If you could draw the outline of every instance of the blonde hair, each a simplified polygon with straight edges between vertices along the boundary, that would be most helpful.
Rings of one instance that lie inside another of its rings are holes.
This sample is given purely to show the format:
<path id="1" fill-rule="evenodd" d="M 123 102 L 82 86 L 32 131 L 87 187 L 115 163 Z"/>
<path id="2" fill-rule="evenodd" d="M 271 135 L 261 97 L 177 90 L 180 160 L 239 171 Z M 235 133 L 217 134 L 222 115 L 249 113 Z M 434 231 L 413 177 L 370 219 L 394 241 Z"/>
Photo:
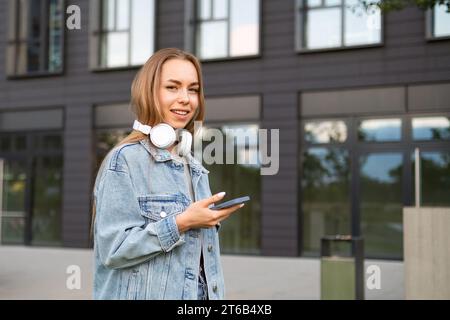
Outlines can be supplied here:
<path id="1" fill-rule="evenodd" d="M 167 61 L 173 59 L 178 59 L 191 62 L 194 66 L 197 72 L 199 87 L 198 98 L 199 104 L 193 118 L 185 128 L 194 135 L 194 121 L 203 121 L 205 113 L 205 108 L 202 71 L 200 63 L 197 58 L 193 55 L 177 48 L 164 48 L 154 53 L 139 70 L 134 79 L 131 86 L 131 99 L 130 103 L 132 112 L 134 113 L 137 120 L 143 124 L 153 126 L 159 123 L 163 122 L 163 113 L 158 98 L 158 93 L 161 83 L 161 76 L 163 64 Z M 148 137 L 140 131 L 133 130 L 130 134 L 120 141 L 113 149 L 118 146 L 127 143 L 135 143 Z M 91 237 L 92 239 L 96 209 L 95 198 L 93 198 L 91 226 Z M 97 180 L 102 171 L 103 163 L 98 171 L 94 190 L 97 184 Z"/>
<path id="2" fill-rule="evenodd" d="M 203 81 L 200 63 L 194 55 L 176 48 L 166 48 L 158 51 L 151 56 L 139 71 L 133 81 L 131 88 L 131 108 L 136 117 L 139 122 L 152 126 L 159 123 L 163 122 L 163 115 L 160 104 L 157 97 L 160 84 L 161 75 L 163 64 L 167 61 L 173 59 L 178 59 L 191 62 L 194 66 L 197 72 L 199 86 L 198 99 L 199 103 L 195 117 L 190 122 L 186 128 L 194 135 L 194 121 L 203 121 L 205 112 L 204 94 L 203 87 Z M 130 134 L 117 144 L 117 146 L 126 143 L 139 141 L 146 138 L 146 135 L 134 129 Z"/>

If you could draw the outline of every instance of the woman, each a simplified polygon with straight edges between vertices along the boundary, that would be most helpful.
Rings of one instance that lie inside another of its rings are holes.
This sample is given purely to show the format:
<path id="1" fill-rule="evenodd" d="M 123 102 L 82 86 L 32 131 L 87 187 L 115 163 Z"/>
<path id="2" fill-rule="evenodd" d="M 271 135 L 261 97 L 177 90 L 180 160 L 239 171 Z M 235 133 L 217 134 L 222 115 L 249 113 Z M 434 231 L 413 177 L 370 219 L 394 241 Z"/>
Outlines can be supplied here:
<path id="1" fill-rule="evenodd" d="M 156 52 L 139 71 L 132 84 L 131 101 L 137 120 L 134 126 L 135 130 L 109 152 L 98 172 L 93 194 L 94 200 L 93 212 L 95 267 L 94 280 L 94 299 L 224 299 L 224 282 L 220 259 L 218 229 L 219 223 L 243 205 L 221 210 L 209 210 L 210 206 L 224 197 L 224 192 L 212 196 L 209 185 L 208 172 L 190 153 L 190 140 L 194 126 L 193 121 L 203 121 L 205 111 L 201 69 L 198 60 L 192 55 L 175 48 L 167 48 Z M 172 135 L 180 140 L 167 146 L 159 143 Z M 156 128 L 163 128 L 158 133 Z"/>

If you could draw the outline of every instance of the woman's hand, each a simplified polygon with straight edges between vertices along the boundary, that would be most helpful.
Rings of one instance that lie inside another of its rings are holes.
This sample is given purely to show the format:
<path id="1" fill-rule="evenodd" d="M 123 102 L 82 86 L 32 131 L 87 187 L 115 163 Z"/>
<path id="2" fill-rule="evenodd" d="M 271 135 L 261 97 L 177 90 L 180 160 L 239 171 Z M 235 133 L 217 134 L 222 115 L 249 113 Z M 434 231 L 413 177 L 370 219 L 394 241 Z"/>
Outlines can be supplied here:
<path id="1" fill-rule="evenodd" d="M 176 221 L 180 234 L 190 229 L 197 228 L 207 228 L 215 226 L 220 222 L 225 219 L 238 209 L 244 206 L 244 204 L 238 204 L 229 208 L 218 210 L 210 210 L 208 207 L 215 202 L 221 200 L 224 196 L 226 192 L 221 192 L 210 197 L 193 203 L 182 213 L 176 216 Z"/>

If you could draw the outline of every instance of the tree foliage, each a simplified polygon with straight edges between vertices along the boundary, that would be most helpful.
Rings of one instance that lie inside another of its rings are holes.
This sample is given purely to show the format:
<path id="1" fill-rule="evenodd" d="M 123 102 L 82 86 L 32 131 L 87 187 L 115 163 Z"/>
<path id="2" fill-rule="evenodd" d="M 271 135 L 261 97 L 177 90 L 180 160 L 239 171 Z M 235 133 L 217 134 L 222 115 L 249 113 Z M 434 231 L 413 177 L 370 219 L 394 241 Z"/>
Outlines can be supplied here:
<path id="1" fill-rule="evenodd" d="M 367 9 L 374 8 L 378 7 L 384 13 L 392 11 L 400 10 L 408 6 L 416 6 L 422 10 L 432 9 L 436 6 L 440 6 L 442 5 L 447 7 L 447 13 L 450 13 L 450 0 L 377 0 L 360 0 L 360 3 Z"/>

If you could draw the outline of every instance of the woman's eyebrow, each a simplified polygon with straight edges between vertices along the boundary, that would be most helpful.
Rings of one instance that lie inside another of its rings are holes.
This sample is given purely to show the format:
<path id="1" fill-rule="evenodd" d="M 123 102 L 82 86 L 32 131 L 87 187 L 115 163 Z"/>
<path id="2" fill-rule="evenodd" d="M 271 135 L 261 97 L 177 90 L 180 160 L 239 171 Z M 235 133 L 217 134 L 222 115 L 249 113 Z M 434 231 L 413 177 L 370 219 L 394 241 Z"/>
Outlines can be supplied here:
<path id="1" fill-rule="evenodd" d="M 182 84 L 180 81 L 172 79 L 170 79 L 166 81 L 168 81 L 173 82 L 180 85 Z M 196 82 L 192 82 L 190 85 L 190 86 L 194 85 L 198 85 L 200 83 Z"/>

